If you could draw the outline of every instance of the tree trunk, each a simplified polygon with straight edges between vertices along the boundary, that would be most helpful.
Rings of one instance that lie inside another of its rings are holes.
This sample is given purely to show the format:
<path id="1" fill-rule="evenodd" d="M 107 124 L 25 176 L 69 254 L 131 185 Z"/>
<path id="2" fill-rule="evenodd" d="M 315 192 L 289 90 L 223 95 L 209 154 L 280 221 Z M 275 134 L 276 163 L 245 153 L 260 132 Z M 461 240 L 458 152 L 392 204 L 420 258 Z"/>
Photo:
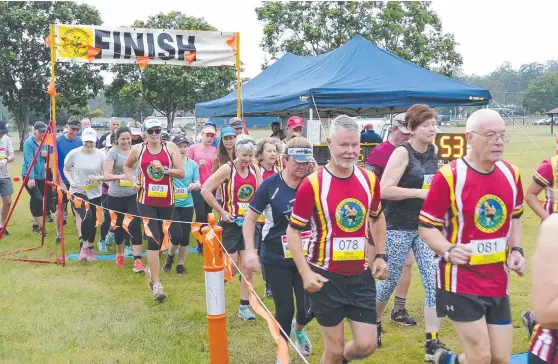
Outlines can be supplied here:
<path id="1" fill-rule="evenodd" d="M 19 142 L 20 146 L 19 150 L 23 152 L 23 145 L 26 139 L 28 138 L 29 134 L 29 112 L 25 111 L 24 110 L 23 115 L 20 115 L 20 120 L 17 124 L 18 128 Z"/>

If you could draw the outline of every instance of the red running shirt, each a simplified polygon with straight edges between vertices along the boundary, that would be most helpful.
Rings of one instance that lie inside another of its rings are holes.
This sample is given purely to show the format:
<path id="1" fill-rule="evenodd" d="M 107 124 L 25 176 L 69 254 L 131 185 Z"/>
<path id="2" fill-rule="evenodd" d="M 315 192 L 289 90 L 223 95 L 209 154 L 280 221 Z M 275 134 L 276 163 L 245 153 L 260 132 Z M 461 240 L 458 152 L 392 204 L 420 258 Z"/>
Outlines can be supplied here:
<path id="1" fill-rule="evenodd" d="M 558 330 L 554 329 L 544 329 L 537 325 L 535 329 L 534 333 L 531 339 L 530 352 L 531 353 L 539 358 L 546 363 L 553 364 L 558 364 Z"/>
<path id="2" fill-rule="evenodd" d="M 377 218 L 381 212 L 380 193 L 379 183 L 374 173 L 355 166 L 352 176 L 345 178 L 338 178 L 334 176 L 324 167 L 320 168 L 302 181 L 296 195 L 290 221 L 290 227 L 301 230 L 311 223 L 313 233 L 309 248 L 308 262 L 320 268 L 346 276 L 360 275 L 366 267 L 366 259 L 365 252 L 368 241 L 367 228 L 367 217 Z"/>
<path id="3" fill-rule="evenodd" d="M 279 169 L 277 165 L 274 166 L 272 170 L 268 170 L 263 167 L 260 163 L 258 163 L 258 167 L 261 173 L 262 177 L 262 181 L 273 175 L 278 172 L 279 172 Z"/>
<path id="4" fill-rule="evenodd" d="M 558 164 L 558 156 L 554 156 L 549 159 L 543 161 L 537 169 L 533 177 L 533 181 L 545 189 L 545 198 L 543 206 L 548 213 L 552 213 L 558 211 L 558 198 L 557 194 L 558 182 L 557 168 Z"/>
<path id="5" fill-rule="evenodd" d="M 174 189 L 173 178 L 166 174 L 154 170 L 153 163 L 157 159 L 164 167 L 171 168 L 171 158 L 166 144 L 163 140 L 161 151 L 156 154 L 151 154 L 148 149 L 146 143 L 143 143 L 139 156 L 139 181 L 140 189 L 138 193 L 138 202 L 149 206 L 160 207 L 168 207 L 174 204 Z"/>
<path id="6" fill-rule="evenodd" d="M 461 158 L 441 167 L 434 177 L 430 189 L 419 216 L 419 226 L 441 229 L 449 243 L 473 244 L 473 255 L 468 265 L 454 265 L 440 258 L 437 270 L 437 287 L 454 293 L 493 297 L 503 297 L 507 295 L 508 273 L 506 264 L 507 254 L 507 239 L 510 233 L 512 219 L 521 217 L 523 210 L 523 190 L 518 168 L 504 161 L 497 162 L 492 172 L 484 174 L 473 169 Z"/>
<path id="7" fill-rule="evenodd" d="M 228 164 L 231 168 L 231 173 L 229 178 L 222 184 L 223 202 L 223 209 L 229 213 L 233 217 L 244 216 L 248 208 L 249 204 L 253 199 L 257 186 L 256 169 L 251 163 L 248 168 L 248 174 L 246 177 L 242 177 L 238 172 L 233 162 L 228 162 Z"/>

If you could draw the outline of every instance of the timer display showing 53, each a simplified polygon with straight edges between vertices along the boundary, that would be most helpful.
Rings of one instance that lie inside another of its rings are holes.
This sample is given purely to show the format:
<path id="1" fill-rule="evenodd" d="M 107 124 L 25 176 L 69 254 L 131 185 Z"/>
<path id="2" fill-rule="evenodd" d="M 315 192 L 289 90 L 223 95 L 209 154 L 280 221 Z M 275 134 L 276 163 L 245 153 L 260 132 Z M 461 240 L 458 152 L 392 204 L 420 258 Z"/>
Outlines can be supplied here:
<path id="1" fill-rule="evenodd" d="M 435 142 L 438 148 L 438 159 L 446 161 L 454 160 L 462 157 L 466 154 L 467 150 L 467 143 L 466 139 L 465 134 L 457 133 L 453 134 L 445 133 L 440 133 L 436 135 Z"/>

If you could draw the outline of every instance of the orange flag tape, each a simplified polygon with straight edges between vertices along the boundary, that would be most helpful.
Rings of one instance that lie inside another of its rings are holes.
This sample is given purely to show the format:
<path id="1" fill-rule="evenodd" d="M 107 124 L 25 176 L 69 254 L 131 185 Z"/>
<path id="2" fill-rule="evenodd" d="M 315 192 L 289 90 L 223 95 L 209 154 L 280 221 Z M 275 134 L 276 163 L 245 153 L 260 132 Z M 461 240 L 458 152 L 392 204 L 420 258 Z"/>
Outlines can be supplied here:
<path id="1" fill-rule="evenodd" d="M 146 236 L 151 238 L 155 240 L 149 227 L 148 224 L 150 220 L 146 217 L 142 217 L 143 224 L 144 226 L 145 234 Z M 158 242 L 156 241 L 156 243 L 160 243 Z"/>
<path id="2" fill-rule="evenodd" d="M 54 81 L 52 79 L 49 83 L 47 90 L 47 93 L 52 96 L 57 96 L 58 94 L 56 90 Z"/>
<path id="3" fill-rule="evenodd" d="M 90 206 L 90 205 L 87 201 L 84 201 L 85 214 L 86 216 L 89 210 Z"/>
<path id="4" fill-rule="evenodd" d="M 232 271 L 232 267 L 231 260 L 228 254 L 224 254 L 224 258 L 223 263 L 224 261 L 225 280 L 230 283 L 232 282 L 233 278 Z"/>
<path id="5" fill-rule="evenodd" d="M 196 59 L 196 52 L 191 52 L 185 55 L 185 60 L 189 65 L 193 63 Z"/>
<path id="6" fill-rule="evenodd" d="M 92 62 L 99 53 L 100 53 L 101 49 L 92 46 L 88 46 L 88 48 L 87 53 L 89 62 Z"/>
<path id="7" fill-rule="evenodd" d="M 124 214 L 123 224 L 122 224 L 125 231 L 129 233 L 129 225 L 134 218 L 132 215 L 128 214 Z"/>
<path id="8" fill-rule="evenodd" d="M 148 64 L 150 59 L 149 56 L 137 56 L 138 62 L 139 67 L 141 72 L 143 72 L 145 68 Z"/>
<path id="9" fill-rule="evenodd" d="M 164 220 L 163 223 L 163 232 L 164 236 L 161 248 L 160 250 L 164 250 L 168 249 L 169 235 L 169 228 L 171 224 L 171 221 L 167 220 Z"/>
<path id="10" fill-rule="evenodd" d="M 103 220 L 103 209 L 99 207 L 97 207 L 96 210 L 96 227 L 102 224 Z"/>
<path id="11" fill-rule="evenodd" d="M 197 222 L 193 222 L 191 226 L 191 231 L 196 240 L 201 244 L 202 242 L 203 244 L 203 236 L 201 233 L 201 223 Z"/>
<path id="12" fill-rule="evenodd" d="M 113 230 L 116 230 L 117 226 L 117 224 L 116 226 L 117 215 L 114 211 L 110 210 L 109 211 L 109 216 L 110 214 L 111 221 L 110 225 Z"/>
<path id="13" fill-rule="evenodd" d="M 277 359 L 282 363 L 289 363 L 289 355 L 288 348 L 287 344 L 285 340 L 280 334 L 279 327 L 277 323 L 266 310 L 263 309 L 258 300 L 254 297 L 252 289 L 253 289 L 252 285 L 248 282 L 246 282 L 249 287 L 249 301 L 250 305 L 255 312 L 267 321 L 268 327 L 271 334 L 277 345 Z"/>
<path id="14" fill-rule="evenodd" d="M 236 36 L 232 36 L 231 38 L 227 39 L 227 41 L 226 42 L 228 46 L 232 48 L 233 52 L 237 53 L 236 52 Z"/>
<path id="15" fill-rule="evenodd" d="M 82 199 L 78 197 L 74 197 L 73 199 L 75 206 L 76 210 L 78 208 L 81 208 L 83 200 Z"/>

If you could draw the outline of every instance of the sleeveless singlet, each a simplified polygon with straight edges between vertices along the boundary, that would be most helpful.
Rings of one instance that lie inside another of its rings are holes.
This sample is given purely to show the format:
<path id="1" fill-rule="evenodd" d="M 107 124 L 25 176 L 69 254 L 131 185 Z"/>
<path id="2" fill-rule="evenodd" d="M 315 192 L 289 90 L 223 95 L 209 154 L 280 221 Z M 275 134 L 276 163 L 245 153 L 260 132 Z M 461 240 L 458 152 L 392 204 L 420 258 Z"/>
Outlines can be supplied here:
<path id="1" fill-rule="evenodd" d="M 254 165 L 250 164 L 248 168 L 248 175 L 244 178 L 239 174 L 233 162 L 228 162 L 228 164 L 231 168 L 231 173 L 228 179 L 222 184 L 223 198 L 223 209 L 229 213 L 233 217 L 240 217 L 244 216 L 253 197 L 254 197 L 257 186 L 256 171 Z"/>
<path id="2" fill-rule="evenodd" d="M 155 155 L 150 153 L 147 147 L 147 143 L 143 143 L 139 156 L 139 167 L 138 169 L 140 189 L 138 193 L 138 202 L 149 206 L 160 207 L 168 207 L 174 205 L 174 189 L 173 178 L 166 174 L 154 170 L 152 165 L 153 161 L 158 160 L 164 167 L 171 168 L 171 158 L 166 144 L 163 140 L 161 151 Z"/>
<path id="3" fill-rule="evenodd" d="M 261 173 L 262 177 L 262 181 L 273 175 L 278 172 L 279 172 L 279 169 L 276 164 L 271 171 L 264 168 L 261 164 L 262 163 L 258 163 L 258 167 Z"/>

